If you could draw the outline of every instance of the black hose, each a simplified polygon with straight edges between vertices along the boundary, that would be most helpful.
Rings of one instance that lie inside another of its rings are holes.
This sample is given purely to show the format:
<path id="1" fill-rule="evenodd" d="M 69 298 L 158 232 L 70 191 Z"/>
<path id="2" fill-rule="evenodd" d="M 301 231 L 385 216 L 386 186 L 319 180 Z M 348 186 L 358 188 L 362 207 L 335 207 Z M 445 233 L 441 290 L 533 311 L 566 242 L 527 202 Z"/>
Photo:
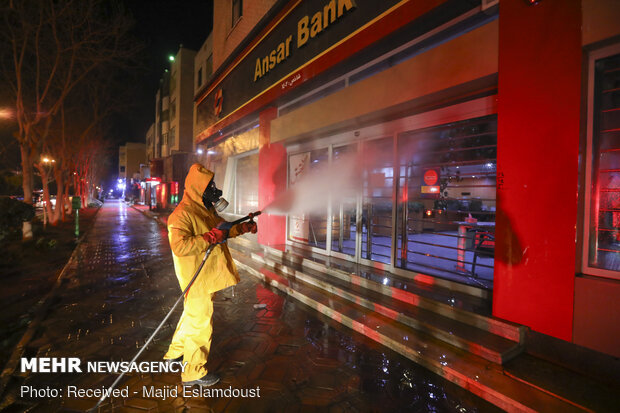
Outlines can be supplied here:
<path id="1" fill-rule="evenodd" d="M 158 326 L 142 347 L 129 363 L 129 366 L 133 364 L 147 347 L 174 311 L 191 287 L 202 269 L 206 261 L 217 244 L 211 244 L 206 251 L 204 256 L 197 270 L 179 298 L 176 301 L 172 307 Z M 94 407 L 88 410 L 88 412 L 94 412 L 108 396 L 124 376 L 127 371 L 123 371 L 119 376 L 102 396 Z M 226 223 L 227 230 L 234 225 L 249 220 L 251 220 L 256 216 L 260 215 L 262 211 L 257 211 L 237 220 Z"/>

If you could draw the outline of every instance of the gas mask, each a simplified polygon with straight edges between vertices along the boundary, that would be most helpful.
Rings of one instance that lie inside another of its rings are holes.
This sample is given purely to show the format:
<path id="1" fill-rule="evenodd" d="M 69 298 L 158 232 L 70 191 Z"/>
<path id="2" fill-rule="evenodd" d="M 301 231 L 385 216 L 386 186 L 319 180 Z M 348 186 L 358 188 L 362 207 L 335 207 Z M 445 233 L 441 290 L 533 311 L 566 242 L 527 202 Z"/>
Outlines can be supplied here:
<path id="1" fill-rule="evenodd" d="M 202 200 L 204 205 L 207 209 L 212 206 L 219 212 L 221 212 L 226 209 L 229 204 L 222 196 L 223 192 L 217 188 L 213 179 L 212 179 L 202 195 Z"/>

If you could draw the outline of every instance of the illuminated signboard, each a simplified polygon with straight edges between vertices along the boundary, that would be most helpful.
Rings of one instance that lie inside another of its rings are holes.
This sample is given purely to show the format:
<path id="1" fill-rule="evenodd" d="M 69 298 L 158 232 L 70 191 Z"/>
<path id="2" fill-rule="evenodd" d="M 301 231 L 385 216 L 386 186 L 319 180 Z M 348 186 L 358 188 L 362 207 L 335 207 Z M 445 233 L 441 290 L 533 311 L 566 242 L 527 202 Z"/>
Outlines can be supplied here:
<path id="1" fill-rule="evenodd" d="M 421 193 L 423 197 L 430 198 L 439 197 L 440 191 L 440 174 L 439 169 L 426 169 L 423 174 L 422 178 Z"/>

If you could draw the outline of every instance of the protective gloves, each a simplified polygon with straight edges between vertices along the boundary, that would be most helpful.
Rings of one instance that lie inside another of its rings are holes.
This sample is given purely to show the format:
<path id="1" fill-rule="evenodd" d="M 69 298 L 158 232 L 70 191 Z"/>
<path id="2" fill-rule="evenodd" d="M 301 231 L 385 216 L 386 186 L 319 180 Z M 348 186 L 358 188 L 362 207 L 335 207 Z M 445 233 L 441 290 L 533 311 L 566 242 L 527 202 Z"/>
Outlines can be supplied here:
<path id="1" fill-rule="evenodd" d="M 255 222 L 251 221 L 249 222 L 244 222 L 240 224 L 241 234 L 250 232 L 254 234 L 257 233 L 257 225 Z"/>
<path id="2" fill-rule="evenodd" d="M 216 227 L 217 228 L 212 228 L 209 232 L 205 233 L 202 235 L 204 240 L 208 242 L 210 244 L 218 244 L 224 242 L 226 239 L 228 231 L 226 230 L 222 230 Z"/>

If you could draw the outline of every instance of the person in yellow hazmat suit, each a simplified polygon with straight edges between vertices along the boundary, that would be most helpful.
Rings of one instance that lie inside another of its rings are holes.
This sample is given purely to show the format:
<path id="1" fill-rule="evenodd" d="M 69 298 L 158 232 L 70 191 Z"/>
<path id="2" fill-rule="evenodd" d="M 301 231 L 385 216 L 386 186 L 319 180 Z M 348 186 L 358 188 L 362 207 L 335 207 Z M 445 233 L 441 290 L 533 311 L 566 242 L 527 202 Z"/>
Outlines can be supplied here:
<path id="1" fill-rule="evenodd" d="M 200 164 L 193 164 L 190 169 L 185 181 L 185 192 L 181 201 L 168 219 L 168 230 L 175 271 L 182 291 L 186 288 L 201 262 L 205 252 L 211 244 L 216 244 L 200 273 L 184 298 L 184 309 L 164 359 L 188 363 L 182 374 L 182 381 L 184 385 L 210 386 L 218 382 L 220 378 L 216 373 L 208 373 L 206 366 L 210 348 L 212 332 L 213 294 L 218 291 L 238 283 L 239 277 L 227 246 L 223 241 L 227 238 L 234 237 L 247 232 L 257 233 L 257 225 L 253 222 L 245 222 L 235 225 L 228 232 L 217 227 L 225 220 L 219 216 L 214 205 L 228 204 L 221 196 L 223 192 L 215 186 L 213 173 Z"/>

